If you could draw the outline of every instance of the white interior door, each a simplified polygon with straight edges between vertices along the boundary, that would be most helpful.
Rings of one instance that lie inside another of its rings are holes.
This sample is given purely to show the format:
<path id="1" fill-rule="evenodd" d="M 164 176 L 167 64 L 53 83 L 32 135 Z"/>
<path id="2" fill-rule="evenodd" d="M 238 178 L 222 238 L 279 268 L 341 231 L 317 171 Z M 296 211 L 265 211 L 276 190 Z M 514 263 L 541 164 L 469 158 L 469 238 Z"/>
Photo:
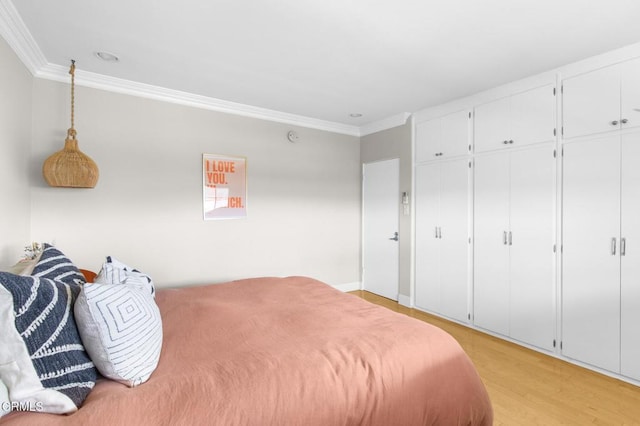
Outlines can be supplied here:
<path id="1" fill-rule="evenodd" d="M 555 332 L 555 318 L 554 257 L 553 246 L 554 242 L 555 190 L 555 160 L 552 146 L 543 146 L 511 153 L 510 161 L 511 177 L 510 206 L 510 220 L 512 235 L 510 243 L 510 336 L 521 341 L 552 351 Z"/>
<path id="2" fill-rule="evenodd" d="M 467 159 L 452 160 L 441 163 L 440 228 L 440 285 L 441 313 L 446 316 L 461 321 L 468 321 L 468 303 L 469 231 L 469 164 Z"/>
<path id="3" fill-rule="evenodd" d="M 620 268 L 619 245 L 620 223 L 620 136 L 613 135 L 592 140 L 565 144 L 563 162 L 563 248 L 562 319 L 562 351 L 564 355 L 611 371 L 619 371 L 620 359 Z"/>
<path id="4" fill-rule="evenodd" d="M 363 289 L 393 300 L 398 299 L 399 251 L 398 243 L 399 223 L 399 159 L 393 159 L 365 164 L 363 168 Z"/>
<path id="5" fill-rule="evenodd" d="M 416 187 L 415 192 L 416 237 L 415 260 L 415 303 L 418 307 L 435 312 L 441 312 L 440 287 L 440 246 L 439 231 L 440 223 L 440 177 L 441 163 L 430 163 L 417 166 L 415 170 Z"/>
<path id="6" fill-rule="evenodd" d="M 474 230 L 474 323 L 480 327 L 505 335 L 509 335 L 509 307 L 510 299 L 509 276 L 509 248 L 508 244 L 509 220 L 509 196 L 510 180 L 508 152 L 499 152 L 495 154 L 475 157 Z"/>
<path id="7" fill-rule="evenodd" d="M 640 169 L 638 165 L 640 161 L 640 134 L 635 133 L 622 136 L 622 183 L 621 190 L 622 202 L 621 243 L 624 238 L 624 244 L 620 247 L 621 267 L 621 373 L 640 381 L 640 335 L 637 328 L 640 323 Z"/>

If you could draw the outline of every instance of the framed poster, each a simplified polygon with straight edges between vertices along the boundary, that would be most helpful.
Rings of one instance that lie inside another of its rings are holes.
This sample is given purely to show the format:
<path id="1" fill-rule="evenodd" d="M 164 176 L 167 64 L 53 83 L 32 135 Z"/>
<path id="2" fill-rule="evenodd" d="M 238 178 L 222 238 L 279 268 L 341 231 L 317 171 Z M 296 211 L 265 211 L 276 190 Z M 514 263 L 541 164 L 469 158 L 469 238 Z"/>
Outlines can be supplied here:
<path id="1" fill-rule="evenodd" d="M 247 218 L 247 207 L 246 158 L 225 156 L 212 154 L 203 154 L 203 216 L 205 220 L 230 219 Z"/>

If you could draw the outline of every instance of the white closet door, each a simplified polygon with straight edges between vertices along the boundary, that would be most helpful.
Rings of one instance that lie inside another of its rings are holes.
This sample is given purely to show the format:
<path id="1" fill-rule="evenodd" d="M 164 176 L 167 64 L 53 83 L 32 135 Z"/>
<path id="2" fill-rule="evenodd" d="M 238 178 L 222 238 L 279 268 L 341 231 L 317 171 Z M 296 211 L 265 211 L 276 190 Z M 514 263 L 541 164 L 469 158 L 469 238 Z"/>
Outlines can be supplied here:
<path id="1" fill-rule="evenodd" d="M 555 318 L 554 257 L 553 246 L 554 242 L 555 190 L 555 159 L 553 155 L 553 147 L 545 146 L 514 152 L 510 156 L 511 180 L 510 203 L 510 220 L 512 236 L 510 247 L 510 276 L 511 294 L 510 337 L 546 349 L 552 350 L 555 333 Z"/>
<path id="2" fill-rule="evenodd" d="M 507 241 L 509 226 L 509 152 L 499 152 L 495 154 L 475 157 L 474 174 L 474 301 L 474 323 L 478 326 L 505 335 L 509 335 L 509 293 L 508 248 Z"/>
<path id="3" fill-rule="evenodd" d="M 440 149 L 444 157 L 460 156 L 469 153 L 469 145 L 470 141 L 469 134 L 469 111 L 464 110 L 442 117 L 441 122 L 442 136 Z"/>
<path id="4" fill-rule="evenodd" d="M 416 184 L 415 209 L 416 218 L 415 281 L 415 303 L 417 307 L 436 312 L 440 312 L 440 241 L 439 237 L 440 217 L 440 163 L 432 163 L 416 166 L 415 173 Z"/>
<path id="5" fill-rule="evenodd" d="M 481 152 L 503 148 L 509 146 L 503 142 L 510 140 L 510 130 L 509 125 L 510 121 L 509 104 L 510 102 L 508 97 L 500 99 L 475 107 L 474 128 L 474 142 L 475 152 Z"/>
<path id="6" fill-rule="evenodd" d="M 521 146 L 553 140 L 555 137 L 554 133 L 555 123 L 555 106 L 554 85 L 548 85 L 517 94 L 512 96 L 510 101 L 511 117 L 511 139 L 514 141 L 513 146 Z"/>
<path id="7" fill-rule="evenodd" d="M 441 228 L 440 250 L 441 304 L 441 313 L 446 316 L 461 321 L 467 321 L 468 311 L 467 303 L 468 299 L 469 233 L 468 227 L 469 203 L 468 189 L 469 167 L 469 160 L 465 159 L 441 162 L 440 218 Z"/>
<path id="8" fill-rule="evenodd" d="M 621 209 L 622 213 L 621 232 L 621 238 L 625 238 L 625 246 L 621 256 L 621 373 L 640 381 L 640 334 L 639 330 L 640 322 L 640 166 L 640 133 L 622 135 L 622 164 Z"/>
<path id="9" fill-rule="evenodd" d="M 614 135 L 591 140 L 565 144 L 563 163 L 563 232 L 562 351 L 564 355 L 614 372 L 619 371 L 620 361 L 620 260 L 619 256 L 620 208 L 620 144 L 618 136 Z"/>
<path id="10" fill-rule="evenodd" d="M 621 121 L 627 120 L 622 124 L 622 128 L 627 128 L 640 126 L 640 59 L 635 59 L 622 64 L 622 71 L 621 94 L 622 99 L 621 106 Z"/>
<path id="11" fill-rule="evenodd" d="M 437 158 L 436 154 L 440 152 L 441 132 L 441 119 L 435 119 L 429 121 L 423 122 L 416 125 L 416 162 L 420 162 L 432 160 Z"/>
<path id="12" fill-rule="evenodd" d="M 563 81 L 563 134 L 565 138 L 569 138 L 617 129 L 620 126 L 611 124 L 620 120 L 620 67 L 612 66 L 567 79 Z"/>

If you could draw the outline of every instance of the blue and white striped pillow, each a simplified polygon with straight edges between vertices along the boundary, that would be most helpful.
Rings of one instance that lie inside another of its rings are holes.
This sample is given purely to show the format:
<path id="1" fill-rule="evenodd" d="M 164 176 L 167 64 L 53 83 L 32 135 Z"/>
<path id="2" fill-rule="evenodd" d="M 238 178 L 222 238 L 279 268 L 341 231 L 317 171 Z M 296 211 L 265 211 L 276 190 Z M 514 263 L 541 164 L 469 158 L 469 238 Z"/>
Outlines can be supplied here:
<path id="1" fill-rule="evenodd" d="M 60 281 L 69 285 L 73 291 L 74 299 L 80 291 L 80 286 L 85 283 L 84 275 L 80 271 L 73 263 L 70 259 L 65 256 L 60 250 L 49 244 L 45 243 L 41 254 L 31 274 L 32 276 Z"/>
<path id="2" fill-rule="evenodd" d="M 34 276 L 20 276 L 0 271 L 0 314 L 1 318 L 0 325 L 0 373 L 13 399 L 36 401 L 42 411 L 56 413 L 74 412 L 82 403 L 94 385 L 97 378 L 97 372 L 82 343 L 75 321 L 73 305 L 83 282 L 83 276 L 68 258 L 52 246 L 46 246 L 42 256 L 34 268 Z"/>
<path id="3" fill-rule="evenodd" d="M 14 379 L 6 383 L 12 395 L 21 395 L 21 399 L 27 400 L 31 398 L 41 402 L 43 411 L 58 413 L 75 411 L 83 402 L 95 384 L 97 372 L 93 363 L 85 351 L 76 324 L 73 313 L 73 291 L 70 285 L 50 279 L 16 275 L 6 272 L 0 272 L 0 285 L 10 293 L 13 303 L 13 324 L 4 320 L 1 326 L 0 345 L 12 350 L 2 355 L 3 362 L 8 361 L 4 367 L 13 363 L 21 370 L 20 375 L 7 371 L 2 371 L 3 381 L 7 375 L 13 374 Z M 25 345 L 20 346 L 5 340 L 18 335 Z M 30 359 L 33 368 L 24 368 L 26 357 Z M 56 397 L 55 391 L 67 397 Z M 27 385 L 24 380 L 27 375 L 31 376 L 26 379 Z M 68 404 L 69 398 L 74 404 Z M 40 392 L 46 390 L 55 392 Z"/>

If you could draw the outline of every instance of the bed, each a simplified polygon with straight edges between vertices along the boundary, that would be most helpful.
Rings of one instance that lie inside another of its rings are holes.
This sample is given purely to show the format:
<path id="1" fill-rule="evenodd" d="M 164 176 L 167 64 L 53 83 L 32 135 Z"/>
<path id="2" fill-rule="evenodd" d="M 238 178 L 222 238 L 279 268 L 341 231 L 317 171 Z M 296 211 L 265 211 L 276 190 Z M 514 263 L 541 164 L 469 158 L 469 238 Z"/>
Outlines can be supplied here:
<path id="1" fill-rule="evenodd" d="M 471 361 L 453 338 L 441 329 L 341 292 L 315 279 L 303 277 L 245 279 L 221 284 L 158 290 L 155 297 L 162 317 L 163 344 L 158 366 L 148 381 L 136 387 L 130 387 L 101 377 L 78 411 L 68 415 L 14 412 L 0 418 L 1 426 L 77 425 L 353 425 L 492 425 L 492 409 L 486 390 Z"/>

